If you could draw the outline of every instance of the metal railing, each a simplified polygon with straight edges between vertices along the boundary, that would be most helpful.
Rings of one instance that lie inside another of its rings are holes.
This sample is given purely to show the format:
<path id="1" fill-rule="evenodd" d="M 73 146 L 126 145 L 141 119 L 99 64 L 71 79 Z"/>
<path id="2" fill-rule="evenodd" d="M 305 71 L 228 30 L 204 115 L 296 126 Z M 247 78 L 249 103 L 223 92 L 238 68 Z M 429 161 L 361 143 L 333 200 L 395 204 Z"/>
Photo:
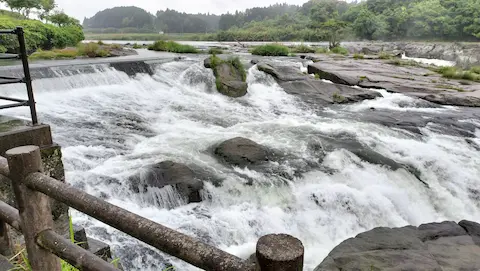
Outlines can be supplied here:
<path id="1" fill-rule="evenodd" d="M 6 157 L 8 161 L 8 172 L 2 174 L 10 177 L 18 208 L 18 210 L 0 201 L 0 249 L 3 244 L 9 244 L 4 239 L 7 234 L 2 229 L 6 228 L 5 223 L 22 232 L 25 237 L 25 241 L 29 261 L 34 271 L 60 271 L 60 264 L 57 256 L 68 262 L 80 270 L 99 271 L 110 271 L 117 270 L 114 266 L 88 251 L 61 236 L 52 230 L 53 223 L 49 201 L 52 198 L 88 215 L 168 254 L 205 270 L 226 271 L 303 271 L 304 248 L 300 240 L 286 234 L 272 234 L 261 237 L 257 244 L 256 254 L 257 262 L 247 261 L 196 239 L 128 211 L 47 176 L 41 173 L 42 165 L 39 147 L 35 146 L 24 146 L 12 149 L 6 152 Z"/>
<path id="2" fill-rule="evenodd" d="M 0 96 L 0 100 L 5 100 L 10 101 L 16 103 L 12 103 L 4 105 L 0 105 L 0 109 L 4 109 L 25 106 L 29 106 L 31 115 L 32 124 L 34 125 L 38 124 L 38 122 L 36 110 L 31 77 L 30 72 L 23 28 L 18 26 L 15 30 L 0 30 L 0 35 L 8 34 L 17 36 L 19 44 L 19 54 L 0 54 L 0 60 L 11 59 L 21 59 L 23 67 L 24 74 L 23 78 L 10 77 L 6 76 L 0 76 L 0 84 L 6 84 L 25 83 L 27 88 L 28 100 Z"/>

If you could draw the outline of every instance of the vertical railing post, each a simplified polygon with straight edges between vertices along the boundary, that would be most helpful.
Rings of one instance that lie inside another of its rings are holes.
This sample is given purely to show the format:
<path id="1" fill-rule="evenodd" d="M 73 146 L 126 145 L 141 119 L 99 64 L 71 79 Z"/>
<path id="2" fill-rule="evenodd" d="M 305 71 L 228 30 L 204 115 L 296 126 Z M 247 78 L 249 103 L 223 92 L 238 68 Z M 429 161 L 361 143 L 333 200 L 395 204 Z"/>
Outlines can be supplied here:
<path id="1" fill-rule="evenodd" d="M 13 253 L 12 245 L 8 226 L 4 221 L 0 221 L 0 254 L 6 256 L 11 256 Z"/>
<path id="2" fill-rule="evenodd" d="M 257 241 L 256 253 L 257 261 L 261 271 L 303 271 L 304 253 L 304 248 L 302 242 L 298 239 L 292 236 L 284 234 L 270 234 L 262 237 Z"/>
<path id="3" fill-rule="evenodd" d="M 17 35 L 20 47 L 20 56 L 22 61 L 24 73 L 24 82 L 26 85 L 28 95 L 30 111 L 31 111 L 32 124 L 34 125 L 38 124 L 38 119 L 37 117 L 35 101 L 33 91 L 31 76 L 29 66 L 25 40 L 23 28 L 18 26 L 15 31 Z"/>
<path id="4" fill-rule="evenodd" d="M 44 230 L 53 229 L 53 223 L 49 201 L 49 197 L 39 192 L 27 188 L 23 183 L 23 179 L 31 173 L 42 171 L 42 165 L 39 147 L 35 146 L 22 146 L 7 151 L 6 155 L 8 162 L 12 184 L 18 208 L 21 221 L 21 227 L 24 235 L 28 258 L 32 267 L 33 271 L 60 271 L 60 262 L 58 258 L 46 250 L 37 245 L 36 240 L 37 235 Z"/>

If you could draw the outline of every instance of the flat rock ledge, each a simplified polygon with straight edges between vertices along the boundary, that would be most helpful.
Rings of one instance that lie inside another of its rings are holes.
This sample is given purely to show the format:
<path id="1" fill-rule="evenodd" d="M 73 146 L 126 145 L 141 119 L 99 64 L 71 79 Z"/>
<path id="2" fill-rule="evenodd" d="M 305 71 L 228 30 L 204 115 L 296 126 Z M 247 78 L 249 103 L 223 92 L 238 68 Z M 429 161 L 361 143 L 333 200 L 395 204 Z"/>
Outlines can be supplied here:
<path id="1" fill-rule="evenodd" d="M 410 226 L 399 228 L 390 228 L 380 227 L 360 234 L 353 238 L 347 239 L 333 249 L 320 265 L 316 267 L 314 271 L 367 270 L 392 270 L 427 271 L 460 270 L 480 270 L 480 224 L 464 220 L 458 223 L 450 221 L 435 223 L 423 224 L 418 227 Z"/>

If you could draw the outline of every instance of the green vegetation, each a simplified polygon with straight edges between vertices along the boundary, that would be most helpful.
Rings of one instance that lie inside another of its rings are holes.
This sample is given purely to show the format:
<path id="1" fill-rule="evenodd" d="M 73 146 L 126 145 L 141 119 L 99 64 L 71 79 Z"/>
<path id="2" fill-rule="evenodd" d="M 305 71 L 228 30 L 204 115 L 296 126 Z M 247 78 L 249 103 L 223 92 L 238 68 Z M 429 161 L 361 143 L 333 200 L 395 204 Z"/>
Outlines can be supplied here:
<path id="1" fill-rule="evenodd" d="M 218 54 L 222 54 L 225 53 L 221 50 L 223 49 L 213 47 L 208 50 L 208 54 L 216 55 Z"/>
<path id="2" fill-rule="evenodd" d="M 380 51 L 379 58 L 379 59 L 383 59 L 385 60 L 392 59 L 393 57 L 393 56 L 387 53 L 382 51 L 381 53 Z"/>
<path id="3" fill-rule="evenodd" d="M 194 47 L 190 45 L 185 45 L 177 43 L 173 41 L 167 41 L 159 40 L 161 41 L 157 41 L 153 44 L 148 47 L 149 50 L 160 51 L 170 52 L 177 53 L 198 53 L 198 50 Z"/>
<path id="4" fill-rule="evenodd" d="M 320 75 L 317 73 L 315 73 L 314 78 L 318 80 L 319 78 L 320 80 Z"/>
<path id="5" fill-rule="evenodd" d="M 285 46 L 280 44 L 265 44 L 267 45 L 263 45 L 255 47 L 251 51 L 252 55 L 271 56 L 287 56 L 289 55 L 289 51 L 288 47 Z"/>
<path id="6" fill-rule="evenodd" d="M 480 70 L 478 67 L 474 67 L 469 70 L 466 71 L 456 67 L 441 67 L 434 70 L 439 73 L 443 75 L 443 77 L 453 79 L 463 79 L 471 81 L 475 81 L 480 82 Z"/>
<path id="7" fill-rule="evenodd" d="M 317 47 L 316 53 L 320 54 L 329 53 L 329 49 L 325 47 L 319 47 L 318 49 Z"/>
<path id="8" fill-rule="evenodd" d="M 422 65 L 420 63 L 413 61 L 415 60 L 409 60 L 396 59 L 388 61 L 385 63 L 397 66 L 417 66 L 421 67 Z"/>
<path id="9" fill-rule="evenodd" d="M 137 44 L 139 43 L 134 43 L 132 46 L 133 49 L 141 49 L 146 47 L 143 45 Z"/>
<path id="10" fill-rule="evenodd" d="M 154 15 L 135 7 L 120 7 L 104 10 L 85 20 L 83 24 L 84 28 L 93 33 L 148 33 L 152 35 L 160 32 L 169 33 L 197 33 L 195 37 L 204 40 L 235 41 L 329 41 L 329 48 L 340 47 L 340 41 L 345 39 L 388 40 L 453 40 L 476 41 L 480 38 L 480 6 L 477 0 L 404 0 L 400 1 L 386 0 L 347 1 L 335 0 L 311 0 L 300 6 L 283 4 L 254 8 L 221 15 L 205 14 L 189 14 L 169 9 L 158 12 Z M 175 40 L 169 37 L 164 39 Z M 158 37 L 153 40 L 163 39 Z"/>
<path id="11" fill-rule="evenodd" d="M 337 92 L 334 92 L 332 96 L 333 101 L 336 103 L 343 103 L 347 100 L 346 99 L 344 96 Z"/>
<path id="12" fill-rule="evenodd" d="M 291 51 L 295 53 L 315 53 L 315 49 L 307 45 L 302 44 L 294 47 L 293 47 Z"/>
<path id="13" fill-rule="evenodd" d="M 343 47 L 338 46 L 336 47 L 331 48 L 331 52 L 336 54 L 347 55 L 349 54 L 349 51 L 347 49 Z"/>
<path id="14" fill-rule="evenodd" d="M 113 44 L 95 43 L 92 42 L 88 43 L 81 43 L 76 47 L 71 47 L 63 49 L 55 49 L 46 51 L 42 50 L 38 50 L 28 57 L 32 60 L 41 59 L 49 60 L 58 59 L 74 59 L 80 57 L 88 57 L 92 58 L 99 57 L 109 57 L 111 54 L 111 50 L 122 48 L 122 45 Z"/>
<path id="15" fill-rule="evenodd" d="M 356 59 L 364 59 L 364 55 L 362 54 L 357 54 L 357 53 L 353 55 L 353 58 Z"/>
<path id="16" fill-rule="evenodd" d="M 449 85 L 437 85 L 434 87 L 444 89 L 448 89 L 455 90 L 459 92 L 466 92 L 466 90 L 464 90 L 464 89 Z"/>

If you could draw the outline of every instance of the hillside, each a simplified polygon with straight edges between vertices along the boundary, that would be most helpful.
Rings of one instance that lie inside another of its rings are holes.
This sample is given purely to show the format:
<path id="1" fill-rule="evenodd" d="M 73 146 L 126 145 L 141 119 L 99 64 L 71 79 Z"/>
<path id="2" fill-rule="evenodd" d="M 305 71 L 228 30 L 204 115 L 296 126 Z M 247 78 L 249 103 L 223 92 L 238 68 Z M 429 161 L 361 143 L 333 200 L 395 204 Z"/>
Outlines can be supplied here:
<path id="1" fill-rule="evenodd" d="M 390 40 L 451 40 L 474 41 L 480 39 L 480 1 L 476 0 L 455 1 L 451 0 L 371 0 L 349 3 L 339 0 L 311 0 L 301 6 L 279 4 L 219 15 L 205 14 L 188 14 L 171 10 L 159 11 L 154 16 L 143 10 L 136 12 L 127 12 L 125 7 L 114 8 L 99 12 L 93 17 L 84 21 L 84 26 L 92 32 L 128 33 L 137 32 L 196 33 L 218 33 L 213 39 L 223 41 L 284 41 L 289 40 L 318 41 L 327 40 L 334 36 L 339 39 Z M 212 35 L 202 37 L 206 39 L 212 39 Z M 134 6 L 127 9 L 138 10 Z"/>

